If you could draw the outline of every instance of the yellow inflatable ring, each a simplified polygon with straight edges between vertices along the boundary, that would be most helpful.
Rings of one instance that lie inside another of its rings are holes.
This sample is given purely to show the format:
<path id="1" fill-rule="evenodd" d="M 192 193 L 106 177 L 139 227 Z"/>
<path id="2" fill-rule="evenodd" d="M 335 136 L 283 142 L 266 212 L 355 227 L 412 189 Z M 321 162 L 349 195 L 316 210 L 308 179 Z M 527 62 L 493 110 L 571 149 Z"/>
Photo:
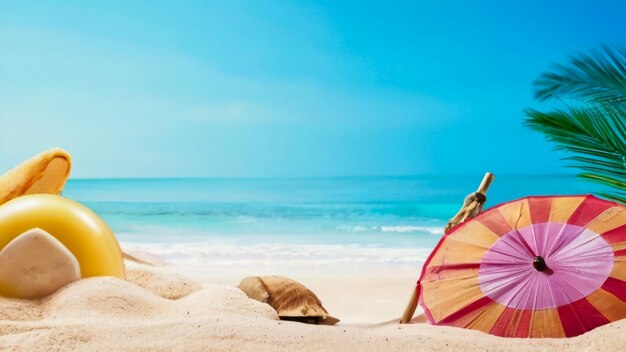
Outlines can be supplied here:
<path id="1" fill-rule="evenodd" d="M 79 263 L 82 277 L 109 276 L 124 278 L 125 273 L 122 253 L 119 244 L 109 227 L 92 211 L 78 202 L 56 195 L 39 194 L 18 197 L 0 206 L 0 250 L 16 237 L 33 228 L 39 228 L 49 233 L 61 242 L 76 258 Z M 0 295 L 10 294 L 11 290 L 0 285 Z"/>

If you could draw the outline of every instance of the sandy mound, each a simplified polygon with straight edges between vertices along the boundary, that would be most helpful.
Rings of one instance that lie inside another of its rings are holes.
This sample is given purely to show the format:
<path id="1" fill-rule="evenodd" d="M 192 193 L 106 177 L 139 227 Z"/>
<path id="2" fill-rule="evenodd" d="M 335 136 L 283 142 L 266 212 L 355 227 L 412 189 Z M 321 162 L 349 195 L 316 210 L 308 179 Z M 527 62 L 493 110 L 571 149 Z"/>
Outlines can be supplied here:
<path id="1" fill-rule="evenodd" d="M 276 314 L 269 306 L 247 298 L 240 290 L 229 286 L 207 285 L 201 287 L 196 283 L 179 275 L 169 274 L 156 267 L 129 262 L 127 281 L 111 278 L 94 278 L 78 281 L 63 288 L 45 299 L 33 301 L 9 299 L 0 299 L 0 350 L 59 351 L 79 350 L 100 351 L 122 350 L 127 351 L 277 351 L 281 350 L 298 351 L 370 351 L 391 350 L 396 351 L 445 350 L 543 350 L 550 348 L 575 351 L 584 348 L 592 350 L 613 350 L 626 342 L 621 330 L 626 329 L 626 322 L 620 322 L 603 327 L 577 338 L 557 340 L 539 340 L 503 339 L 472 331 L 416 324 L 400 326 L 395 324 L 372 326 L 318 326 L 279 321 Z"/>
<path id="2" fill-rule="evenodd" d="M 153 266 L 130 261 L 126 261 L 126 281 L 133 283 L 161 297 L 169 299 L 177 299 L 188 295 L 201 289 L 200 285 L 194 281 L 181 275 L 166 273 Z"/>

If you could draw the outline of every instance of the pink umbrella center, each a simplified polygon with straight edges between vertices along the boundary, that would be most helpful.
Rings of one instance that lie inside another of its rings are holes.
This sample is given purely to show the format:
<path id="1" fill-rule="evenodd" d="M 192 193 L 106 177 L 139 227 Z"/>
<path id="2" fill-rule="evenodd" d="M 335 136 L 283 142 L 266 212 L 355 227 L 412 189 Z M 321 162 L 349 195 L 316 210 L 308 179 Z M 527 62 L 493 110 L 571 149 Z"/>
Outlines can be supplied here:
<path id="1" fill-rule="evenodd" d="M 503 235 L 483 256 L 479 270 L 479 279 L 481 291 L 494 300 L 510 308 L 535 310 L 553 308 L 576 301 L 587 296 L 602 286 L 613 268 L 613 251 L 610 245 L 598 234 L 586 228 L 569 224 L 549 223 L 534 224 L 521 229 L 515 229 Z"/>

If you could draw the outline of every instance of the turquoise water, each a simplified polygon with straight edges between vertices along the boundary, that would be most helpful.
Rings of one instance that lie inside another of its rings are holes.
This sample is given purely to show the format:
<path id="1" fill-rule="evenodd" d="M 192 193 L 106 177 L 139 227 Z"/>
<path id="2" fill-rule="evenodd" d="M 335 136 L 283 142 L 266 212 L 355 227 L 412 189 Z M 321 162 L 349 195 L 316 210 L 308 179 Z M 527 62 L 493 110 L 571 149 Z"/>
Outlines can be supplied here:
<path id="1" fill-rule="evenodd" d="M 465 195 L 477 187 L 482 175 L 469 177 L 436 177 L 426 176 L 404 177 L 307 178 L 289 179 L 123 179 L 69 180 L 64 196 L 83 202 L 101 216 L 112 228 L 123 245 L 157 252 L 170 259 L 195 255 L 227 260 L 243 255 L 250 257 L 278 258 L 290 250 L 303 250 L 312 258 L 321 259 L 355 256 L 361 260 L 402 261 L 418 261 L 438 242 L 447 219 L 456 213 Z M 540 194 L 578 194 L 591 192 L 590 186 L 569 176 L 498 176 L 488 194 L 488 206 L 527 195 Z M 373 249 L 388 249 L 376 253 Z"/>

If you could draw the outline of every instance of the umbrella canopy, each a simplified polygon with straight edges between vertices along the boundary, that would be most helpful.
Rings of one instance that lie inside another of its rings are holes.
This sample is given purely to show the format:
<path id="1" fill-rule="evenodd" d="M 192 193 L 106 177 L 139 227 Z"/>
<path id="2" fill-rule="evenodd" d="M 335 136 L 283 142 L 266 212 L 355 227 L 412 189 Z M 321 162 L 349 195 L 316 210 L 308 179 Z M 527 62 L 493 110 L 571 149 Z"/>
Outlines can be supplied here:
<path id="1" fill-rule="evenodd" d="M 594 328 L 626 317 L 626 209 L 623 205 L 589 196 L 562 196 L 558 197 L 529 197 L 497 206 L 454 228 L 443 237 L 424 265 L 418 285 L 419 301 L 431 323 L 480 330 L 494 335 L 510 337 L 566 337 L 579 335 Z"/>

